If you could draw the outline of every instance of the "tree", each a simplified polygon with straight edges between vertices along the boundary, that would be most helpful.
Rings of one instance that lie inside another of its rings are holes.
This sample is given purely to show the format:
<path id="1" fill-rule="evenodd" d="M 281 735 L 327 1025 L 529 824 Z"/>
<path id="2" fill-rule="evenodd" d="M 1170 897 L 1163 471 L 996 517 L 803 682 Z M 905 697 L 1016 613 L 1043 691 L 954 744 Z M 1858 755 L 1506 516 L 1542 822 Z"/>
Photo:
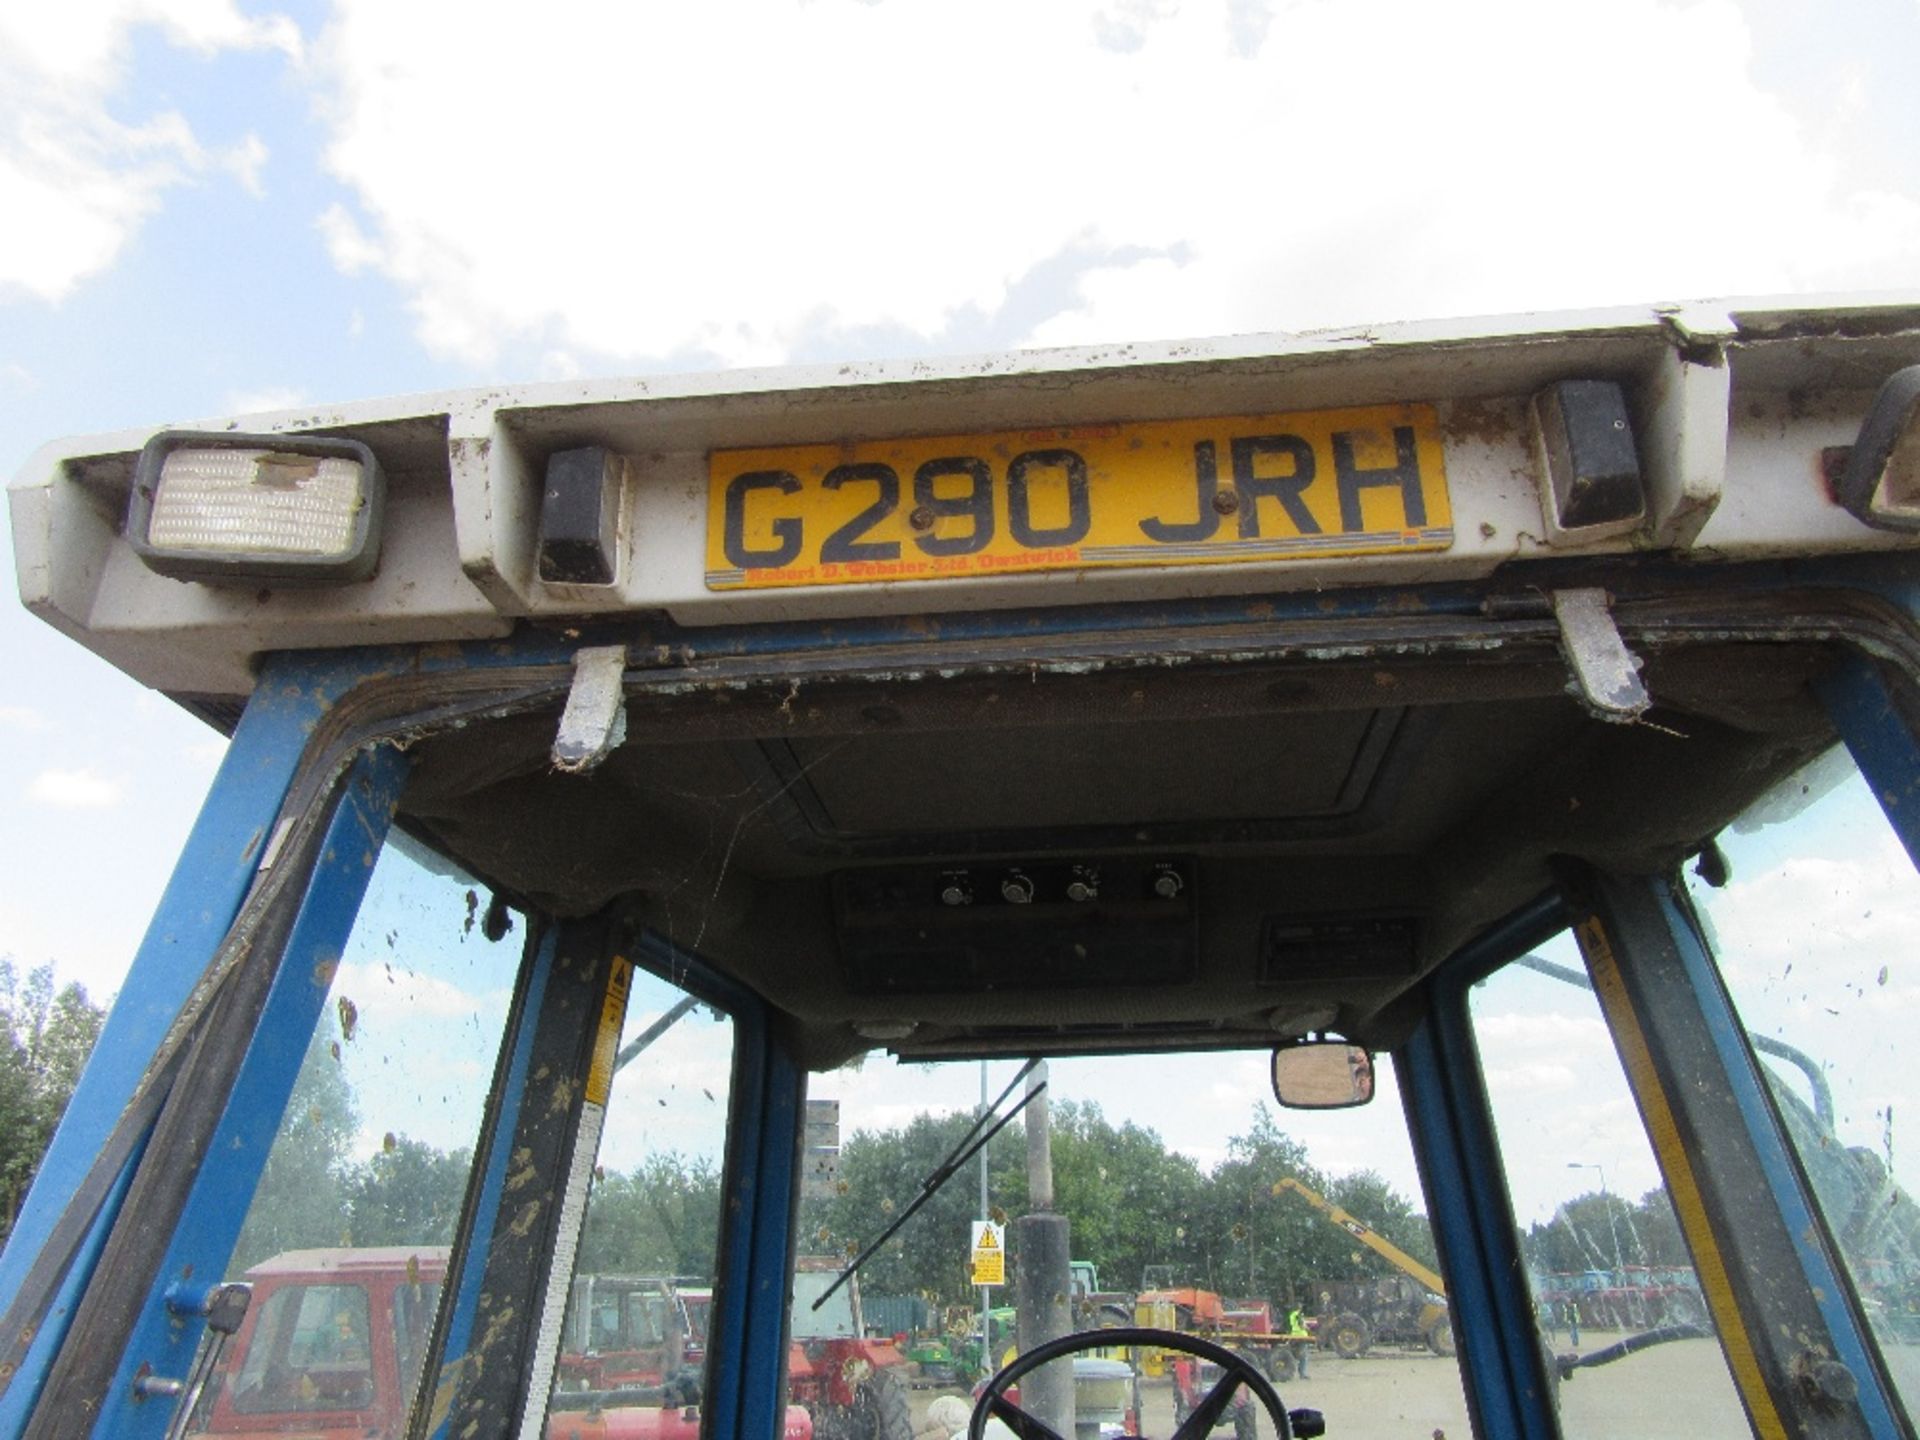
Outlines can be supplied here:
<path id="1" fill-rule="evenodd" d="M 1592 1269 L 1612 1271 L 1615 1267 L 1617 1244 L 1619 1262 L 1628 1265 L 1685 1265 L 1687 1257 L 1672 1210 L 1663 1190 L 1650 1191 L 1638 1208 L 1613 1193 L 1588 1192 L 1562 1203 L 1548 1222 L 1531 1225 L 1522 1249 L 1539 1273 L 1575 1273 Z"/>
<path id="2" fill-rule="evenodd" d="M 471 1151 L 442 1152 L 421 1141 L 401 1136 L 389 1138 L 389 1143 L 366 1164 L 355 1168 L 346 1186 L 351 1243 L 357 1246 L 449 1244 L 452 1240 L 471 1165 Z"/>
<path id="3" fill-rule="evenodd" d="M 1207 1288 L 1241 1297 L 1284 1301 L 1304 1294 L 1313 1279 L 1346 1277 L 1354 1269 L 1345 1256 L 1351 1242 L 1310 1207 L 1277 1184 L 1290 1176 L 1325 1194 L 1328 1182 L 1309 1161 L 1303 1145 L 1279 1129 L 1266 1105 L 1255 1105 L 1251 1130 L 1228 1141 L 1228 1156 L 1210 1175 L 1210 1202 L 1199 1219 L 1205 1250 L 1205 1269 L 1194 1277 Z"/>
<path id="4" fill-rule="evenodd" d="M 1643 1262 L 1655 1266 L 1687 1266 L 1690 1258 L 1672 1203 L 1664 1187 L 1656 1186 L 1642 1196 L 1631 1217 L 1634 1242 Z"/>
<path id="5" fill-rule="evenodd" d="M 359 1123 L 351 1089 L 342 1071 L 330 1025 L 321 1025 L 310 1042 L 236 1246 L 232 1269 L 239 1272 L 284 1250 L 341 1246 L 352 1239 L 348 1205 L 348 1145 Z"/>
<path id="6" fill-rule="evenodd" d="M 22 984 L 13 960 L 0 958 L 0 1242 L 10 1234 L 21 1203 L 57 1127 L 104 1022 L 104 1010 L 92 1003 L 83 987 L 73 982 L 55 992 L 51 963 L 31 969 Z"/>
<path id="7" fill-rule="evenodd" d="M 1094 1257 L 1104 1285 L 1122 1289 L 1138 1288 L 1149 1265 L 1189 1269 L 1200 1252 L 1192 1217 L 1202 1212 L 1209 1182 L 1191 1158 L 1168 1149 L 1157 1132 L 1130 1123 L 1113 1127 L 1097 1104 L 1068 1102 L 1052 1107 L 1052 1147 L 1057 1208 L 1070 1219 L 1075 1256 Z"/>
<path id="8" fill-rule="evenodd" d="M 594 1181 L 577 1267 L 580 1273 L 711 1277 L 715 1274 L 721 1209 L 720 1177 L 711 1160 L 663 1151 L 650 1156 L 628 1174 L 604 1173 Z"/>
<path id="9" fill-rule="evenodd" d="M 878 1236 L 919 1193 L 918 1185 L 954 1148 L 974 1122 L 971 1112 L 958 1111 L 940 1115 L 921 1114 L 901 1128 L 888 1131 L 858 1131 L 842 1145 L 834 1196 L 804 1202 L 800 1215 L 799 1254 L 848 1258 Z M 948 1304 L 964 1300 L 970 1293 L 967 1241 L 977 1207 L 976 1161 L 970 1161 L 964 1174 L 955 1174 L 862 1270 L 861 1287 L 869 1295 L 918 1295 Z M 1000 1133 L 988 1148 L 990 1185 L 996 1206 L 1015 1213 L 1024 1208 L 1027 1194 L 1024 1147 L 1015 1125 Z"/>
<path id="10" fill-rule="evenodd" d="M 1336 1200 L 1418 1259 L 1433 1264 L 1435 1251 L 1427 1220 L 1376 1173 L 1364 1172 L 1329 1182 L 1309 1163 L 1304 1146 L 1280 1130 L 1266 1107 L 1256 1106 L 1249 1131 L 1230 1140 L 1227 1158 L 1208 1173 L 1143 1126 L 1109 1122 L 1098 1104 L 1063 1101 L 1051 1107 L 1056 1207 L 1071 1220 L 1073 1257 L 1093 1261 L 1105 1285 L 1121 1291 L 1147 1287 L 1148 1268 L 1165 1271 L 1171 1284 L 1282 1304 L 1307 1296 L 1314 1282 L 1392 1274 L 1393 1266 L 1277 1184 L 1292 1176 Z M 859 1131 L 842 1147 L 835 1193 L 802 1206 L 800 1253 L 849 1259 L 919 1194 L 916 1182 L 932 1173 L 973 1122 L 965 1111 L 921 1116 L 891 1131 Z M 947 1305 L 972 1300 L 965 1241 L 977 1206 L 974 1166 L 970 1161 L 862 1268 L 862 1287 L 868 1295 L 915 1294 Z M 997 1210 L 1018 1214 L 1027 1207 L 1025 1147 L 1016 1133 L 1002 1133 L 990 1148 L 990 1190 Z"/>
<path id="11" fill-rule="evenodd" d="M 1429 1221 L 1374 1171 L 1360 1171 L 1330 1181 L 1326 1197 L 1369 1225 L 1373 1230 L 1431 1269 L 1438 1269 L 1438 1258 Z M 1394 1272 L 1391 1262 L 1369 1250 L 1365 1270 L 1372 1275 Z"/>

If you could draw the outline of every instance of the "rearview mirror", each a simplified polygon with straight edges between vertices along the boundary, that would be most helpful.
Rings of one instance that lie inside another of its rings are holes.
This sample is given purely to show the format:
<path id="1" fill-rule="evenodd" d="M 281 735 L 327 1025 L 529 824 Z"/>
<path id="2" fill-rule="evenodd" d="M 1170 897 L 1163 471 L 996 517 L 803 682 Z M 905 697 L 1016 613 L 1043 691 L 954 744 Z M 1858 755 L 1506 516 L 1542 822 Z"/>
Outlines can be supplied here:
<path id="1" fill-rule="evenodd" d="M 1295 1109 L 1336 1109 L 1364 1105 L 1374 1097 L 1374 1077 L 1372 1057 L 1365 1048 L 1337 1039 L 1309 1039 L 1278 1047 L 1273 1054 L 1272 1080 L 1275 1097 L 1283 1107 Z"/>

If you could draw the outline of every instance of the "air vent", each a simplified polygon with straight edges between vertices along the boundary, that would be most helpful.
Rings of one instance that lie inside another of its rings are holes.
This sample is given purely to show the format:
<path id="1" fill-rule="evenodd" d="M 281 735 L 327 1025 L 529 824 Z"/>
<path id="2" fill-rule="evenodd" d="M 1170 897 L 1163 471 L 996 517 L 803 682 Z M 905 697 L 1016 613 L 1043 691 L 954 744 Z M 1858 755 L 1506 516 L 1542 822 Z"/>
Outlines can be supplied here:
<path id="1" fill-rule="evenodd" d="M 1267 984 L 1288 984 L 1305 980 L 1384 979 L 1412 977 L 1417 970 L 1419 928 L 1417 918 L 1401 915 L 1309 919 L 1271 916 L 1264 921 L 1261 938 L 1260 980 Z"/>

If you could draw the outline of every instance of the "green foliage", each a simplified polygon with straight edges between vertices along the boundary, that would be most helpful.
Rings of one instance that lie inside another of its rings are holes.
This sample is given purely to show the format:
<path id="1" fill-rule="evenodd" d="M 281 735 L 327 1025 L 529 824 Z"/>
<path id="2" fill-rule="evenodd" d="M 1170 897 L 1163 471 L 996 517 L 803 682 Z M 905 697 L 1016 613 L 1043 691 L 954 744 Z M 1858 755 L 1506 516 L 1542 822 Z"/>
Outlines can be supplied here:
<path id="1" fill-rule="evenodd" d="M 1287 1306 L 1307 1296 L 1316 1282 L 1392 1275 L 1393 1266 L 1277 1183 L 1294 1176 L 1349 1210 L 1422 1262 L 1434 1264 L 1434 1245 L 1424 1215 L 1373 1171 L 1328 1179 L 1263 1104 L 1210 1172 L 1139 1124 L 1110 1122 L 1098 1104 L 1066 1101 L 1050 1108 L 1056 1206 L 1073 1225 L 1073 1254 L 1095 1262 L 1105 1285 L 1122 1290 L 1144 1288 L 1151 1269 L 1171 1283 Z M 308 1053 L 236 1257 L 236 1270 L 285 1249 L 346 1245 L 445 1243 L 451 1236 L 472 1163 L 465 1151 L 449 1155 L 404 1136 L 394 1136 L 369 1162 L 355 1163 L 348 1152 L 359 1119 L 324 1026 Z M 596 1174 L 578 1261 L 580 1273 L 712 1276 L 723 1201 L 719 1171 L 711 1162 L 666 1151 L 629 1171 Z M 921 1114 L 891 1131 L 857 1131 L 843 1143 L 833 1192 L 802 1201 L 798 1253 L 845 1260 L 885 1230 L 972 1127 L 971 1113 Z M 862 1270 L 866 1295 L 916 1295 L 944 1305 L 973 1301 L 965 1241 L 978 1207 L 978 1161 L 969 1161 Z M 1000 1134 L 987 1149 L 992 1200 L 1002 1219 L 1028 1210 L 1026 1149 L 1018 1123 Z"/>
<path id="2" fill-rule="evenodd" d="M 357 1246 L 447 1244 L 452 1240 L 473 1157 L 466 1148 L 448 1153 L 406 1136 L 391 1136 L 383 1149 L 364 1165 L 355 1168 L 346 1184 L 351 1242 Z"/>
<path id="3" fill-rule="evenodd" d="M 1304 1146 L 1280 1130 L 1265 1104 L 1255 1104 L 1250 1131 L 1229 1140 L 1228 1156 L 1210 1175 L 1206 1206 L 1198 1212 L 1204 1243 L 1203 1264 L 1184 1282 L 1236 1297 L 1284 1301 L 1305 1290 L 1308 1279 L 1349 1277 L 1356 1267 L 1346 1261 L 1347 1238 L 1291 1193 L 1274 1189 L 1282 1178 L 1291 1176 L 1324 1193 L 1326 1180 L 1309 1162 Z"/>
<path id="4" fill-rule="evenodd" d="M 652 1156 L 628 1174 L 605 1173 L 595 1176 L 577 1268 L 582 1273 L 711 1277 L 715 1272 L 721 1198 L 720 1176 L 711 1162 L 669 1152 Z"/>
<path id="5" fill-rule="evenodd" d="M 19 1209 L 102 1027 L 105 1013 L 76 982 L 54 991 L 52 964 L 37 966 L 22 980 L 12 959 L 0 959 L 0 1243 L 11 1231 Z"/>
<path id="6" fill-rule="evenodd" d="M 338 1033 L 331 1022 L 322 1025 L 309 1045 L 229 1268 L 236 1273 L 287 1250 L 357 1246 L 449 1244 L 474 1162 L 468 1150 L 446 1152 L 402 1134 L 389 1135 L 371 1159 L 357 1162 L 350 1151 L 361 1119 L 340 1062 Z M 709 1275 L 714 1273 L 721 1207 L 720 1177 L 714 1164 L 669 1153 L 652 1156 L 630 1174 L 603 1174 L 596 1178 L 579 1262 L 586 1272 Z"/>
<path id="7" fill-rule="evenodd" d="M 326 1025 L 311 1040 L 239 1239 L 232 1268 L 236 1273 L 285 1250 L 340 1246 L 353 1242 L 347 1202 L 351 1177 L 348 1150 L 358 1123 L 357 1109 Z"/>
<path id="8" fill-rule="evenodd" d="M 1690 1262 L 1669 1198 L 1663 1188 L 1654 1188 L 1634 1204 L 1613 1193 L 1588 1192 L 1564 1203 L 1547 1222 L 1533 1224 L 1523 1238 L 1523 1251 L 1531 1268 L 1538 1274 L 1569 1274 L 1594 1269 L 1613 1270 L 1616 1256 L 1626 1265 L 1685 1266 Z"/>
<path id="9" fill-rule="evenodd" d="M 919 1193 L 918 1184 L 952 1151 L 973 1123 L 969 1112 L 942 1115 L 919 1114 L 905 1126 L 885 1132 L 858 1131 L 843 1142 L 834 1196 L 802 1202 L 798 1239 L 799 1254 L 847 1259 L 879 1235 Z M 945 1298 L 966 1294 L 968 1282 L 965 1238 L 970 1222 L 977 1218 L 978 1159 L 952 1178 L 862 1270 L 862 1289 L 869 1294 L 923 1295 Z M 1017 1125 L 1002 1132 L 988 1148 L 990 1184 L 996 1203 L 1015 1210 L 1025 1207 L 1025 1150 Z"/>
<path id="10" fill-rule="evenodd" d="M 1435 1249 L 1424 1217 L 1371 1171 L 1329 1182 L 1309 1163 L 1303 1145 L 1280 1130 L 1266 1107 L 1256 1106 L 1249 1131 L 1230 1141 L 1227 1158 L 1208 1172 L 1143 1126 L 1111 1123 L 1096 1103 L 1061 1102 L 1051 1109 L 1056 1208 L 1071 1219 L 1074 1256 L 1094 1261 L 1103 1283 L 1117 1290 L 1144 1289 L 1149 1269 L 1169 1283 L 1282 1304 L 1307 1294 L 1312 1281 L 1391 1275 L 1393 1267 L 1276 1183 L 1289 1175 L 1329 1194 L 1418 1258 L 1432 1264 Z M 922 1115 L 891 1131 L 859 1131 L 843 1146 L 835 1195 L 802 1206 L 800 1253 L 846 1258 L 880 1234 L 972 1124 L 970 1114 Z M 864 1267 L 861 1282 L 866 1295 L 909 1294 L 947 1305 L 972 1301 L 964 1239 L 978 1208 L 977 1170 L 971 1161 Z M 990 1146 L 990 1187 L 994 1207 L 1016 1215 L 1027 1209 L 1025 1148 L 1016 1124 Z M 1018 1247 L 1017 1227 L 1009 1235 L 1009 1250 Z"/>
<path id="11" fill-rule="evenodd" d="M 1097 1104 L 1066 1102 L 1051 1107 L 1051 1144 L 1057 1209 L 1070 1217 L 1075 1256 L 1097 1257 L 1096 1266 L 1103 1278 L 1140 1277 L 1149 1266 L 1186 1266 L 1196 1253 L 1192 1217 L 1203 1213 L 1208 1181 L 1192 1158 L 1167 1149 L 1157 1134 L 1130 1122 L 1115 1128 Z"/>
<path id="12" fill-rule="evenodd" d="M 1416 1212 L 1410 1201 L 1400 1195 L 1375 1171 L 1361 1171 L 1329 1181 L 1325 1195 L 1331 1202 L 1366 1220 L 1371 1228 L 1429 1268 L 1438 1269 L 1437 1252 L 1426 1217 Z M 1376 1256 L 1370 1273 L 1387 1274 L 1392 1268 Z"/>

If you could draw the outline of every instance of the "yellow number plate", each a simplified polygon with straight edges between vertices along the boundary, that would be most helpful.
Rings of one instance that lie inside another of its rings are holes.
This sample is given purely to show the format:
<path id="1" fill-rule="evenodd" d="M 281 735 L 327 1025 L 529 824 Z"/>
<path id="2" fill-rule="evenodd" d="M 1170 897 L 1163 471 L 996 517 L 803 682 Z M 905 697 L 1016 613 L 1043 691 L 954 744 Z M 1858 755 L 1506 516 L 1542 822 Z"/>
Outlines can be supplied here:
<path id="1" fill-rule="evenodd" d="M 1345 410 L 718 451 L 710 453 L 706 585 L 712 590 L 961 578 L 1039 571 L 1371 555 L 1446 549 L 1454 538 L 1438 420 L 1428 404 Z"/>

